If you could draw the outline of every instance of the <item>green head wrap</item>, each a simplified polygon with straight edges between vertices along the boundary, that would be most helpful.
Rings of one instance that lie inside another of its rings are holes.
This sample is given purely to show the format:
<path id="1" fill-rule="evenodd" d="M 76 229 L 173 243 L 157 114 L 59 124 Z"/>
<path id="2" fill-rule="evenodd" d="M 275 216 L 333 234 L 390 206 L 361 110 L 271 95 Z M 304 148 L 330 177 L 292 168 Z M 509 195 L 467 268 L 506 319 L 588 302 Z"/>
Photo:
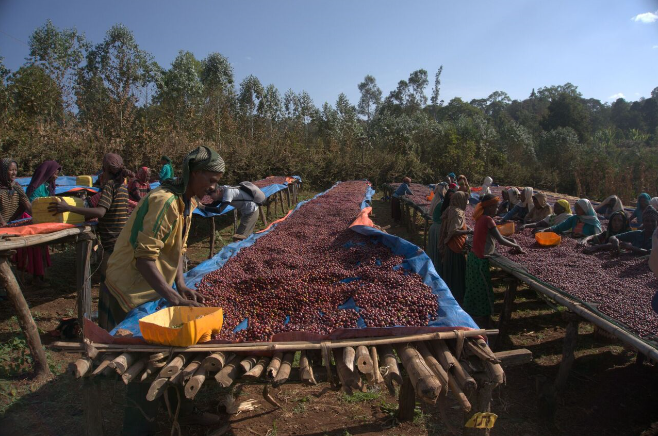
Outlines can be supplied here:
<path id="1" fill-rule="evenodd" d="M 168 156 L 164 155 L 161 158 L 161 160 L 163 160 L 170 164 L 172 163 L 172 161 Z"/>
<path id="2" fill-rule="evenodd" d="M 162 183 L 163 187 L 178 195 L 183 195 L 188 185 L 191 172 L 196 171 L 208 171 L 222 173 L 225 171 L 225 164 L 222 158 L 213 150 L 205 146 L 200 146 L 189 153 L 185 158 L 183 164 L 183 178 L 169 179 Z"/>

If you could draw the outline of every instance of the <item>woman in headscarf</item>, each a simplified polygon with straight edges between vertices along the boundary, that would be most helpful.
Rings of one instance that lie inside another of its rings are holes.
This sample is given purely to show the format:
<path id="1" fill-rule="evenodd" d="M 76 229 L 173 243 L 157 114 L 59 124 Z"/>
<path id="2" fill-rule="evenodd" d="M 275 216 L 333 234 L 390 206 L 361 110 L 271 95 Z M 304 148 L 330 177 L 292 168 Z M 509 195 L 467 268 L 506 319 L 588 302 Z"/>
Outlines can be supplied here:
<path id="1" fill-rule="evenodd" d="M 532 196 L 533 207 L 531 209 L 529 213 L 525 217 L 523 222 L 527 224 L 534 223 L 541 221 L 550 216 L 553 212 L 552 208 L 547 202 L 546 195 L 540 192 L 538 192 Z"/>
<path id="2" fill-rule="evenodd" d="M 489 257 L 495 253 L 496 242 L 506 246 L 512 247 L 523 253 L 521 247 L 512 239 L 503 237 L 500 233 L 493 218 L 498 208 L 498 198 L 490 194 L 484 195 L 481 202 L 476 205 L 473 216 L 476 221 L 473 238 L 472 249 L 468 254 L 465 277 L 465 291 L 463 305 L 464 310 L 472 316 L 478 325 L 482 328 L 488 327 L 493 310 L 494 297 L 490 271 Z"/>
<path id="3" fill-rule="evenodd" d="M 172 160 L 168 156 L 164 155 L 161 158 L 162 169 L 159 174 L 159 179 L 161 183 L 165 181 L 173 178 L 173 173 Z"/>
<path id="4" fill-rule="evenodd" d="M 31 202 L 35 199 L 43 197 L 54 196 L 56 187 L 55 182 L 61 170 L 61 166 L 54 160 L 49 160 L 44 162 L 36 168 L 26 191 L 27 196 Z"/>
<path id="5" fill-rule="evenodd" d="M 502 219 L 502 221 L 508 221 L 513 219 L 522 221 L 525 217 L 531 210 L 534 207 L 532 198 L 533 194 L 533 187 L 525 187 L 521 193 L 520 192 L 519 201 Z M 514 192 L 510 189 L 510 202 L 512 202 L 512 198 L 514 194 L 519 191 Z"/>
<path id="6" fill-rule="evenodd" d="M 588 252 L 610 250 L 615 250 L 619 253 L 623 248 L 637 254 L 644 255 L 651 254 L 653 243 L 653 235 L 658 225 L 658 211 L 651 206 L 647 206 L 642 213 L 643 220 L 641 230 L 630 231 L 610 236 L 609 243 L 598 245 L 585 250 Z"/>
<path id="7" fill-rule="evenodd" d="M 149 181 L 150 173 L 149 168 L 145 167 L 141 167 L 138 171 L 136 176 L 130 183 L 128 188 L 130 199 L 136 202 L 138 202 L 145 196 L 149 193 L 151 189 Z"/>
<path id="8" fill-rule="evenodd" d="M 470 196 L 471 191 L 469 183 L 465 175 L 459 175 L 457 178 L 458 190 L 464 192 L 465 192 Z"/>
<path id="9" fill-rule="evenodd" d="M 20 185 L 16 181 L 17 173 L 18 169 L 17 162 L 12 159 L 4 158 L 0 162 L 0 227 L 4 226 L 8 223 L 22 217 L 23 213 L 31 213 L 31 205 L 29 199 Z"/>
<path id="10" fill-rule="evenodd" d="M 439 250 L 441 254 L 443 264 L 442 268 L 443 272 L 442 277 L 456 299 L 460 303 L 463 301 L 464 291 L 464 282 L 466 261 L 464 250 L 466 239 L 466 235 L 473 232 L 466 226 L 465 212 L 468 202 L 468 193 L 461 191 L 457 191 L 451 196 L 449 206 L 443 213 L 441 217 L 441 226 L 439 236 Z"/>
<path id="11" fill-rule="evenodd" d="M 493 182 L 493 179 L 488 176 L 484 179 L 483 183 L 482 188 L 480 192 L 480 196 L 482 197 L 488 194 L 492 194 L 490 188 Z"/>
<path id="12" fill-rule="evenodd" d="M 446 177 L 446 182 L 449 185 L 453 183 L 456 183 L 456 176 L 454 172 L 450 172 Z"/>
<path id="13" fill-rule="evenodd" d="M 642 214 L 645 209 L 649 206 L 651 199 L 650 195 L 647 193 L 641 193 L 638 197 L 636 208 L 631 216 L 630 220 L 631 226 L 635 222 L 637 226 L 641 227 L 643 220 Z"/>
<path id="14" fill-rule="evenodd" d="M 54 213 L 72 212 L 82 215 L 87 219 L 98 218 L 98 233 L 103 249 L 103 258 L 99 269 L 102 280 L 104 278 L 108 260 L 113 251 L 117 239 L 128 219 L 128 191 L 124 181 L 128 173 L 124 166 L 123 160 L 119 155 L 112 153 L 107 153 L 103 159 L 102 187 L 100 199 L 95 207 L 74 207 L 62 202 L 52 203 L 48 208 Z"/>
<path id="15" fill-rule="evenodd" d="M 599 220 L 593 207 L 588 199 L 579 199 L 575 205 L 575 212 L 577 213 L 559 224 L 555 225 L 543 230 L 553 232 L 560 234 L 570 231 L 572 236 L 577 238 L 594 235 L 602 232 L 602 228 Z"/>
<path id="16" fill-rule="evenodd" d="M 618 211 L 623 211 L 624 209 L 623 203 L 619 197 L 615 195 L 612 195 L 608 197 L 595 208 L 595 211 L 601 216 L 606 219 L 610 218 L 612 214 Z"/>
<path id="17" fill-rule="evenodd" d="M 496 212 L 496 216 L 503 216 L 509 212 L 509 210 L 515 205 L 511 205 L 510 196 L 509 192 L 512 188 L 506 188 L 501 191 L 502 199 L 498 205 L 498 209 Z M 517 196 L 517 203 L 518 201 L 518 194 Z"/>
<path id="18" fill-rule="evenodd" d="M 436 270 L 439 275 L 442 273 L 441 266 L 442 264 L 440 254 L 438 249 L 440 226 L 441 228 L 441 209 L 443 205 L 446 194 L 448 192 L 446 182 L 438 183 L 434 190 L 434 197 L 428 211 L 431 216 L 432 214 L 432 225 L 430 226 L 428 239 L 427 254 L 432 261 Z"/>
<path id="19" fill-rule="evenodd" d="M 525 228 L 542 228 L 549 227 L 560 224 L 572 216 L 572 213 L 570 205 L 568 201 L 564 199 L 559 199 L 553 207 L 554 213 L 543 219 L 535 223 L 526 224 L 519 226 L 519 230 L 523 230 Z"/>
<path id="20" fill-rule="evenodd" d="M 606 231 L 592 236 L 588 236 L 582 239 L 578 244 L 583 246 L 589 243 L 590 244 L 594 245 L 594 247 L 589 247 L 585 249 L 585 251 L 591 253 L 599 250 L 598 246 L 609 243 L 611 237 L 630 231 L 629 219 L 624 211 L 616 211 L 610 217 Z"/>
<path id="21" fill-rule="evenodd" d="M 399 223 L 402 217 L 401 210 L 401 204 L 399 198 L 405 195 L 413 195 L 413 193 L 409 187 L 412 181 L 409 177 L 404 177 L 402 182 L 400 185 L 392 195 L 391 202 L 391 214 L 395 224 Z"/>

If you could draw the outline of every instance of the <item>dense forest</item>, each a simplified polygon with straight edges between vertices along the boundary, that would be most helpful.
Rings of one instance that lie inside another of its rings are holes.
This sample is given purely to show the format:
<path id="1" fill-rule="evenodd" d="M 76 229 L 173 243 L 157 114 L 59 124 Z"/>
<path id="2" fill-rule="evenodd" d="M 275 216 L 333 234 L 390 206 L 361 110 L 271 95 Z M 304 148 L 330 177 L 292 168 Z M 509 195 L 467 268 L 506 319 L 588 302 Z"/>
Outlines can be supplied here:
<path id="1" fill-rule="evenodd" d="M 417 182 L 431 183 L 451 171 L 466 175 L 475 186 L 488 174 L 501 183 L 532 186 L 597 199 L 616 192 L 627 202 L 641 191 L 658 194 L 658 87 L 651 92 L 651 98 L 630 102 L 621 98 L 610 104 L 583 97 L 574 84 L 538 87 L 524 100 L 512 100 L 504 91 L 496 91 L 487 97 L 466 102 L 457 97 L 446 103 L 441 97 L 441 68 L 433 75 L 420 68 L 385 95 L 370 74 L 358 85 L 360 101 L 351 103 L 343 93 L 332 103 L 315 104 L 308 92 L 279 91 L 274 84 L 264 85 L 252 74 L 236 84 L 230 61 L 218 52 L 199 60 L 190 52 L 182 50 L 167 69 L 157 64 L 151 55 L 140 48 L 130 29 L 118 24 L 107 31 L 104 40 L 94 45 L 75 29 L 59 29 L 49 21 L 30 35 L 27 62 L 16 71 L 10 71 L 0 62 L 0 155 L 18 159 L 21 174 L 28 174 L 44 159 L 57 159 L 68 175 L 97 172 L 103 152 L 118 151 L 132 168 L 142 164 L 157 167 L 161 154 L 169 154 L 177 163 L 190 148 L 203 143 L 214 146 L 226 160 L 228 182 L 272 176 L 298 174 L 314 187 L 325 187 L 337 180 L 368 178 L 376 184 L 394 181 L 407 174 Z"/>

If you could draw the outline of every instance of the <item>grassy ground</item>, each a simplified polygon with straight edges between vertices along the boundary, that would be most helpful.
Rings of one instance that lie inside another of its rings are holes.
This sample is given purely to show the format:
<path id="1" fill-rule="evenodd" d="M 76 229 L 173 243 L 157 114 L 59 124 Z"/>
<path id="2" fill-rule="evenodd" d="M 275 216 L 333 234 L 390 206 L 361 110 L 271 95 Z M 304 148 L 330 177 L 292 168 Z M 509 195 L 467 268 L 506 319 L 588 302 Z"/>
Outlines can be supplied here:
<path id="1" fill-rule="evenodd" d="M 540 418 L 542 410 L 538 406 L 538 396 L 555 377 L 561 358 L 562 340 L 566 323 L 559 308 L 554 309 L 529 289 L 520 287 L 508 335 L 502 339 L 499 349 L 528 348 L 534 353 L 533 363 L 507 370 L 507 384 L 494 392 L 493 411 L 500 416 L 492 435 L 592 435 L 603 436 L 658 435 L 658 431 L 647 430 L 658 420 L 658 373 L 653 366 L 635 364 L 635 354 L 616 342 L 600 337 L 589 323 L 581 322 L 576 358 L 566 391 L 560 398 L 556 413 L 556 427 L 547 427 Z M 237 435 L 393 435 L 449 435 L 447 423 L 440 421 L 436 408 L 418 404 L 414 422 L 400 425 L 395 419 L 396 399 L 387 392 L 377 389 L 350 397 L 331 390 L 326 382 L 312 388 L 290 382 L 271 393 L 283 407 L 278 411 L 262 399 L 262 385 L 242 384 L 234 390 L 240 400 L 257 399 L 255 410 L 230 417 L 230 434 Z M 0 302 L 0 435 L 83 435 L 84 401 L 80 383 L 64 373 L 68 363 L 78 357 L 74 354 L 48 351 L 48 359 L 56 378 L 38 385 L 29 378 L 30 356 L 12 308 L 6 300 Z M 74 265 L 73 250 L 56 247 L 58 251 L 52 255 L 54 265 L 47 271 L 51 286 L 39 289 L 25 283 L 24 290 L 45 344 L 55 340 L 47 333 L 57 326 L 59 319 L 75 314 Z M 123 382 L 107 380 L 102 383 L 102 397 L 94 400 L 101 402 L 106 434 L 119 435 L 125 399 Z M 202 261 L 209 255 L 209 220 L 199 220 L 193 228 L 189 253 L 191 267 Z M 196 405 L 205 410 L 218 411 L 218 398 L 227 391 L 210 382 L 200 391 Z M 216 218 L 216 251 L 230 241 L 233 231 L 231 218 Z M 391 225 L 389 207 L 378 194 L 373 201 L 374 222 L 383 227 Z M 402 227 L 391 227 L 387 231 L 422 245 L 422 232 L 411 233 Z M 496 284 L 496 310 L 500 311 L 505 286 L 499 280 Z M 170 433 L 168 419 L 164 409 L 158 418 L 163 436 Z M 208 435 L 210 430 L 203 428 L 183 428 L 183 434 Z M 457 408 L 451 410 L 449 425 L 459 426 L 461 417 Z M 302 193 L 300 200 L 315 193 Z"/>

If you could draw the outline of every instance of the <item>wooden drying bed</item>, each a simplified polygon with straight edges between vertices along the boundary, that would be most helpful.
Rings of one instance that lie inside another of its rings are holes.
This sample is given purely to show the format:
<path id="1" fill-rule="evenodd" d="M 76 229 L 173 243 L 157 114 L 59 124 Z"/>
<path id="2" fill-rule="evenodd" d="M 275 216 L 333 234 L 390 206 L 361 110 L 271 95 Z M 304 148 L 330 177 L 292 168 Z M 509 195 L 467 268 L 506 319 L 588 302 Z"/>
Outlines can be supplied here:
<path id="1" fill-rule="evenodd" d="M 493 388 L 505 382 L 503 367 L 527 363 L 532 357 L 529 350 L 521 350 L 493 353 L 481 336 L 487 334 L 485 330 L 439 332 L 406 336 L 350 339 L 326 341 L 308 341 L 261 343 L 203 344 L 182 348 L 172 348 L 148 345 L 118 345 L 66 343 L 59 342 L 52 344 L 54 348 L 72 351 L 84 351 L 85 356 L 70 365 L 70 372 L 77 378 L 93 378 L 100 375 L 120 378 L 125 384 L 139 382 L 151 384 L 146 399 L 152 401 L 158 398 L 171 386 L 187 398 L 193 399 L 204 384 L 217 382 L 221 388 L 229 388 L 239 382 L 264 383 L 263 399 L 275 407 L 279 406 L 269 387 L 278 387 L 287 382 L 300 382 L 309 386 L 325 381 L 349 394 L 382 383 L 394 394 L 396 386 L 400 386 L 398 420 L 413 420 L 416 397 L 425 403 L 438 404 L 441 414 L 447 414 L 446 399 L 449 394 L 459 404 L 466 420 L 479 412 L 489 412 Z M 297 353 L 299 353 L 299 367 L 292 368 Z M 99 416 L 99 410 L 90 410 L 88 416 Z M 488 430 L 470 430 L 478 434 L 488 434 Z M 93 400 L 86 405 L 93 408 L 98 406 Z"/>
<path id="2" fill-rule="evenodd" d="M 423 221 L 423 249 L 426 249 L 427 243 L 428 230 L 432 223 L 432 217 L 421 207 L 409 199 L 404 197 L 399 197 L 402 215 L 402 220 L 409 231 L 415 233 L 417 230 L 417 217 L 420 216 Z M 384 198 L 391 198 L 394 190 L 388 183 L 383 185 Z"/>
<path id="3" fill-rule="evenodd" d="M 39 380 L 51 376 L 46 357 L 37 328 L 17 280 L 10 266 L 9 260 L 15 253 L 16 249 L 41 245 L 55 242 L 59 243 L 76 242 L 76 276 L 78 319 L 82 327 L 84 315 L 91 316 L 91 275 L 90 262 L 92 242 L 96 237 L 90 226 L 86 226 L 67 229 L 51 233 L 25 236 L 0 235 L 0 284 L 6 289 L 8 297 L 14 306 L 19 323 L 26 337 L 29 349 L 34 361 L 35 375 Z"/>

